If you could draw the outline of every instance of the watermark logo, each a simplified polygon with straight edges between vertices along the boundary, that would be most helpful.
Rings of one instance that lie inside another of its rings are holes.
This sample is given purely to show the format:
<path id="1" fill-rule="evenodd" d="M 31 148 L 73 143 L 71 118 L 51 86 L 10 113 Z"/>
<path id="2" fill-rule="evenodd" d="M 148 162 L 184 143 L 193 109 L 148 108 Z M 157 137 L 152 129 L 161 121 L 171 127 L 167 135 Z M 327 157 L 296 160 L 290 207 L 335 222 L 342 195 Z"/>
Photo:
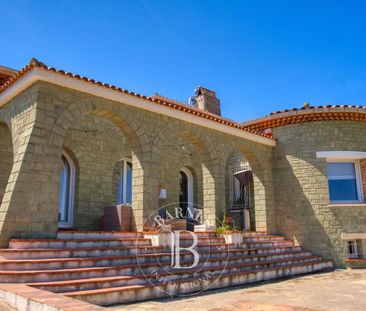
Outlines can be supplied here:
<path id="1" fill-rule="evenodd" d="M 198 243 L 198 239 L 196 234 L 195 233 L 190 231 L 178 230 L 179 231 L 171 232 L 172 241 L 171 239 L 171 258 L 172 258 L 171 262 L 171 266 L 175 269 L 189 269 L 193 268 L 197 266 L 199 262 L 199 254 L 197 250 L 194 248 L 196 247 Z M 188 266 L 181 266 L 180 264 L 181 254 L 181 250 L 185 250 L 191 252 L 191 255 L 192 253 L 194 259 L 192 264 Z M 180 236 L 181 232 L 185 232 L 190 234 L 192 238 L 193 241 L 191 245 L 187 247 L 182 247 L 180 241 L 181 241 Z"/>
<path id="2" fill-rule="evenodd" d="M 204 208 L 196 204 L 189 203 L 185 205 L 181 203 L 174 203 L 165 206 L 151 213 L 144 223 L 144 238 L 151 240 L 151 246 L 145 247 L 136 242 L 136 259 L 141 273 L 151 285 L 171 296 L 184 296 L 196 294 L 212 287 L 225 271 L 229 257 L 229 249 L 220 237 L 215 236 L 214 232 L 196 232 L 195 228 L 204 226 Z"/>

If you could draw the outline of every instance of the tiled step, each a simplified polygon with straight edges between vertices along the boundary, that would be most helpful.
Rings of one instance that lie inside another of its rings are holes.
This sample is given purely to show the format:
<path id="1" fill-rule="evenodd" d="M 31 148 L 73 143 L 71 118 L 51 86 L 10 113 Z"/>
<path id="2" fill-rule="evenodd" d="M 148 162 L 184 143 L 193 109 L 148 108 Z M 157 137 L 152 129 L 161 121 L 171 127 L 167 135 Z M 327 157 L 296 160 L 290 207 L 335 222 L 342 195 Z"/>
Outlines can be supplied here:
<path id="1" fill-rule="evenodd" d="M 37 249 L 33 248 L 27 249 L 0 249 L 0 259 L 36 259 L 59 258 L 66 258 L 73 257 L 71 258 L 88 257 L 113 256 L 120 256 L 139 253 L 145 253 L 158 252 L 166 248 L 162 246 L 127 246 L 122 248 L 120 247 L 102 247 L 80 248 L 68 248 L 60 249 L 62 248 L 50 249 Z"/>
<path id="2" fill-rule="evenodd" d="M 254 248 L 269 248 L 286 246 L 288 247 L 293 246 L 293 242 L 289 240 L 278 240 L 266 241 L 248 242 L 244 242 L 238 245 L 230 244 L 226 244 L 225 242 L 213 243 L 215 242 L 210 243 L 200 239 L 198 242 L 197 247 L 199 250 L 203 250 L 208 248 L 212 249 L 219 248 Z M 186 247 L 191 246 L 192 244 L 192 240 L 186 239 L 182 239 L 180 243 L 181 246 Z"/>
<path id="3" fill-rule="evenodd" d="M 64 231 L 59 231 L 57 234 L 57 239 L 61 239 L 65 240 L 76 239 L 76 240 L 85 239 L 89 240 L 92 239 L 103 239 L 136 238 L 143 238 L 143 233 L 141 232 L 133 232 L 111 231 L 72 231 L 66 230 Z"/>
<path id="4" fill-rule="evenodd" d="M 144 232 L 130 232 L 108 231 L 59 231 L 56 238 L 65 240 L 76 239 L 105 239 L 126 238 L 144 238 Z M 213 232 L 196 232 L 194 234 L 200 238 L 209 237 L 217 237 L 217 234 Z M 186 232 L 182 232 L 179 234 L 183 237 L 189 237 L 192 235 Z"/>
<path id="5" fill-rule="evenodd" d="M 35 249 L 44 248 L 42 249 L 51 248 L 57 248 L 61 249 L 66 248 L 79 248 L 102 247 L 114 247 L 137 246 L 147 246 L 151 245 L 151 239 L 135 238 L 122 238 L 120 239 L 87 239 L 69 240 L 47 239 L 37 239 L 33 240 L 19 239 L 13 239 L 9 241 L 9 248 L 14 249 L 28 249 L 37 248 Z"/>
<path id="6" fill-rule="evenodd" d="M 199 245 L 200 244 L 218 244 L 220 243 L 225 244 L 225 240 L 224 237 L 216 237 L 212 236 L 210 237 L 198 237 L 197 241 Z M 190 236 L 181 236 L 180 239 L 180 243 L 186 243 L 190 245 L 192 244 L 193 240 L 194 239 Z"/>
<path id="7" fill-rule="evenodd" d="M 70 280 L 120 275 L 135 275 L 141 273 L 147 274 L 159 270 L 163 267 L 169 267 L 171 263 L 169 262 L 151 263 L 146 263 L 126 265 L 102 267 L 82 268 L 71 269 L 49 270 L 17 271 L 0 271 L 0 282 L 9 283 L 9 282 L 20 283 L 38 282 L 64 280 Z M 308 256 L 301 259 L 297 257 L 295 258 L 287 258 L 279 260 L 264 261 L 258 262 L 241 263 L 238 265 L 245 265 L 246 269 L 256 268 L 256 266 L 277 265 L 281 265 L 287 262 L 290 263 L 304 259 L 305 260 L 312 260 L 317 256 L 313 257 Z M 242 258 L 229 259 L 229 261 L 222 258 L 214 258 L 207 260 L 203 258 L 200 263 L 214 267 L 235 262 L 236 264 L 242 260 Z M 183 266 L 192 264 L 192 260 L 184 262 L 182 260 L 181 265 Z M 233 266 L 237 268 L 236 265 Z"/>
<path id="8" fill-rule="evenodd" d="M 243 235 L 243 237 L 249 237 L 264 236 L 268 236 L 267 232 L 263 231 L 244 231 L 240 233 L 244 234 Z"/>
<path id="9" fill-rule="evenodd" d="M 150 253 L 152 254 L 127 255 L 123 256 L 95 257 L 73 258 L 32 259 L 10 260 L 0 260 L 0 270 L 12 270 L 16 271 L 37 270 L 73 269 L 80 268 L 110 266 L 116 266 L 125 264 L 144 263 L 151 263 L 171 260 L 171 253 Z M 277 254 L 269 253 L 249 255 L 247 251 L 241 250 L 232 251 L 227 249 L 225 250 L 220 250 L 200 252 L 200 258 L 226 258 L 235 256 L 240 257 L 244 260 L 261 256 L 272 256 L 281 259 L 290 254 L 305 254 L 310 255 L 310 253 L 302 252 L 286 252 Z M 187 252 L 181 251 L 181 260 L 191 260 L 193 256 L 191 252 Z"/>
<path id="10" fill-rule="evenodd" d="M 218 280 L 211 280 L 207 278 L 207 282 L 202 282 L 195 283 L 196 286 L 190 286 L 188 285 L 197 280 L 196 278 L 182 278 L 173 282 L 179 286 L 174 286 L 174 294 L 186 294 L 203 290 L 210 286 L 210 289 L 213 289 L 245 284 L 284 277 L 325 270 L 332 268 L 332 262 L 328 261 L 317 261 L 298 264 L 285 265 L 278 267 L 274 267 L 263 269 L 258 269 L 250 271 L 225 271 Z M 162 282 L 153 284 L 148 283 L 141 285 L 136 285 L 88 290 L 64 293 L 66 296 L 82 300 L 99 305 L 109 305 L 119 303 L 123 303 L 167 296 L 171 294 L 172 288 L 170 282 Z M 212 285 L 206 283 L 212 281 Z"/>
<path id="11" fill-rule="evenodd" d="M 286 239 L 282 236 L 256 236 L 254 237 L 243 237 L 243 242 L 246 243 L 255 242 L 272 241 L 283 241 Z"/>
<path id="12" fill-rule="evenodd" d="M 64 231 L 59 231 L 57 239 L 36 239 L 32 240 L 14 239 L 9 242 L 10 249 L 0 249 L 0 279 L 0 283 L 27 283 L 31 286 L 51 291 L 102 305 L 147 299 L 166 295 L 163 290 L 168 285 L 155 279 L 154 288 L 144 276 L 152 276 L 157 273 L 178 284 L 185 285 L 189 282 L 196 282 L 207 273 L 221 278 L 211 286 L 224 287 L 280 277 L 316 271 L 332 267 L 332 263 L 303 250 L 298 246 L 280 236 L 269 235 L 265 232 L 242 232 L 242 243 L 237 245 L 225 243 L 225 239 L 212 232 L 197 233 L 198 243 L 195 249 L 200 255 L 198 266 L 193 269 L 188 268 L 192 264 L 194 258 L 191 252 L 182 249 L 180 254 L 181 264 L 187 268 L 178 270 L 171 267 L 171 253 L 169 248 L 152 246 L 147 233 L 125 232 Z M 193 238 L 189 232 L 180 232 L 180 247 L 192 247 Z M 187 288 L 178 288 L 175 293 L 187 292 Z M 191 291 L 200 290 L 196 286 Z"/>
<path id="13" fill-rule="evenodd" d="M 104 288 L 114 286 L 125 286 L 135 284 L 143 284 L 147 281 L 144 275 L 138 275 L 128 276 L 129 275 L 119 276 L 105 277 L 84 279 L 50 282 L 29 283 L 28 285 L 35 286 L 35 287 L 54 292 L 60 292 L 101 288 Z M 263 261 L 273 261 L 286 258 L 297 259 L 303 259 L 305 258 L 316 261 L 320 257 L 313 257 L 307 252 L 294 252 L 296 253 L 275 254 L 271 254 L 260 256 L 247 256 L 246 258 L 242 258 L 242 262 L 238 261 L 235 264 L 255 262 L 259 263 Z M 214 271 L 217 270 L 217 266 L 213 265 L 204 269 L 205 271 L 211 269 Z M 160 275 L 169 275 L 169 272 L 160 272 Z M 190 271 L 181 271 L 181 274 L 186 274 Z M 147 275 L 146 277 L 154 277 L 151 275 Z"/>
<path id="14" fill-rule="evenodd" d="M 12 260 L 33 259 L 79 258 L 90 257 L 123 256 L 134 254 L 139 254 L 158 253 L 164 250 L 164 247 L 146 246 L 136 248 L 137 247 L 128 247 L 120 248 L 116 247 L 104 248 L 87 248 L 81 249 L 77 248 L 61 249 L 0 249 L 0 258 Z M 241 248 L 237 251 L 241 251 L 245 254 L 252 254 L 266 252 L 271 252 L 278 253 L 289 250 L 294 251 L 302 250 L 300 246 L 294 246 L 278 246 L 271 248 Z M 212 252 L 230 249 L 230 251 L 235 251 L 235 248 L 226 246 L 222 246 L 221 249 L 205 248 L 201 249 L 202 252 L 208 249 Z"/>

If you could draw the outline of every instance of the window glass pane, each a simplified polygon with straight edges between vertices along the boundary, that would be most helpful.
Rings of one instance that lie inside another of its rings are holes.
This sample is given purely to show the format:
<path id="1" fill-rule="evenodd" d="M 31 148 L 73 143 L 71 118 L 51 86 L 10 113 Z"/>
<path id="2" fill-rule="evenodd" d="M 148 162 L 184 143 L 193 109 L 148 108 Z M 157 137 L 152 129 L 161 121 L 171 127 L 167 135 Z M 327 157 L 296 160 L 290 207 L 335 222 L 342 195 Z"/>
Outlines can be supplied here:
<path id="1" fill-rule="evenodd" d="M 60 179 L 59 204 L 59 221 L 62 222 L 66 222 L 68 221 L 69 207 L 69 203 L 70 181 L 70 166 L 67 160 L 63 155 L 62 158 L 64 165 L 62 172 L 61 170 Z"/>
<path id="2" fill-rule="evenodd" d="M 123 202 L 123 162 L 121 161 L 117 163 L 117 176 L 118 180 L 117 191 L 117 204 L 122 204 Z"/>
<path id="3" fill-rule="evenodd" d="M 352 163 L 328 163 L 327 170 L 329 179 L 354 179 L 355 177 L 355 172 L 354 163 L 350 162 Z"/>
<path id="4" fill-rule="evenodd" d="M 117 163 L 118 184 L 117 199 L 117 204 L 131 204 L 132 202 L 132 163 L 129 162 L 125 160 L 121 160 L 121 161 Z"/>
<path id="5" fill-rule="evenodd" d="M 350 162 L 351 163 L 328 163 L 327 167 L 330 198 L 331 201 L 357 201 L 358 199 L 357 186 L 355 172 L 355 168 L 354 163 Z"/>
<path id="6" fill-rule="evenodd" d="M 127 162 L 127 166 L 126 187 L 126 202 L 124 203 L 131 204 L 132 202 L 132 164 L 129 162 Z"/>

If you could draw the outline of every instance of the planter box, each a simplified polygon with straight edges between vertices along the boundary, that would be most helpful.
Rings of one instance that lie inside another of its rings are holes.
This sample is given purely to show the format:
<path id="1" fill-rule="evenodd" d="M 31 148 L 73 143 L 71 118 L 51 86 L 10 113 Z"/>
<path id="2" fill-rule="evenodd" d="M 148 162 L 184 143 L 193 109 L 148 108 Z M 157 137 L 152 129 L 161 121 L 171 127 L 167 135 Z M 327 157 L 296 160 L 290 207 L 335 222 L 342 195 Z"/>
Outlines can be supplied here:
<path id="1" fill-rule="evenodd" d="M 125 205 L 121 205 L 109 206 L 104 208 L 104 215 L 103 219 L 104 225 L 103 227 L 104 231 L 131 231 L 132 227 L 132 207 L 129 205 Z"/>
<path id="2" fill-rule="evenodd" d="M 225 243 L 228 244 L 230 244 L 239 245 L 243 243 L 243 234 L 240 232 L 234 233 L 235 232 L 231 233 L 225 233 L 221 235 L 225 238 Z"/>

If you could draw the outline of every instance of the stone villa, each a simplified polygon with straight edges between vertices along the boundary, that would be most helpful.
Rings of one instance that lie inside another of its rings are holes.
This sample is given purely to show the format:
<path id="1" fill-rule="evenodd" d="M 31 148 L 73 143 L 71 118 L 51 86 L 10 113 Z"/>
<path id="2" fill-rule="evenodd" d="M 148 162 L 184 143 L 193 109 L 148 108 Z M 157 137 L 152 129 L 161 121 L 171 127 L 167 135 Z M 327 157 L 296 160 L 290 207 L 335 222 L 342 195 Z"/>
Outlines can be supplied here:
<path id="1" fill-rule="evenodd" d="M 46 264 L 32 268 L 20 266 L 19 260 L 78 257 L 44 254 L 47 249 L 77 248 L 66 243 L 89 233 L 92 240 L 87 246 L 96 248 L 107 245 L 93 244 L 101 232 L 115 229 L 116 215 L 108 215 L 108 207 L 121 207 L 117 214 L 121 217 L 120 230 L 137 238 L 147 229 L 144 225 L 150 214 L 161 207 L 177 202 L 183 206 L 185 202 L 203 207 L 203 222 L 207 229 L 226 213 L 232 217 L 235 225 L 244 231 L 243 240 L 255 249 L 258 243 L 275 243 L 272 248 L 288 247 L 299 252 L 301 247 L 312 252 L 320 263 L 327 263 L 321 269 L 330 267 L 328 260 L 340 267 L 347 265 L 362 265 L 366 259 L 366 108 L 362 106 L 313 106 L 306 104 L 301 108 L 276 112 L 259 119 L 243 123 L 232 121 L 221 116 L 220 102 L 215 92 L 199 86 L 187 105 L 159 95 L 145 96 L 104 83 L 50 67 L 32 58 L 30 63 L 18 71 L 0 66 L 0 230 L 1 256 L 11 267 L 2 262 L 0 270 L 47 270 Z M 100 305 L 140 299 L 136 295 L 131 298 L 107 301 L 88 298 L 81 291 L 57 290 L 43 282 L 38 288 L 59 292 Z M 47 279 L 16 276 L 20 282 L 67 281 L 52 274 Z M 15 281 L 9 273 L 1 282 Z M 262 269 L 277 267 L 271 256 L 271 264 Z M 292 271 L 290 265 L 300 265 L 293 260 L 285 266 Z M 289 275 L 276 269 L 277 276 Z M 207 233 L 206 239 L 220 239 Z M 318 271 L 310 268 L 299 273 Z M 58 241 L 63 241 L 63 246 L 55 246 Z M 98 288 L 88 287 L 90 292 Z"/>

